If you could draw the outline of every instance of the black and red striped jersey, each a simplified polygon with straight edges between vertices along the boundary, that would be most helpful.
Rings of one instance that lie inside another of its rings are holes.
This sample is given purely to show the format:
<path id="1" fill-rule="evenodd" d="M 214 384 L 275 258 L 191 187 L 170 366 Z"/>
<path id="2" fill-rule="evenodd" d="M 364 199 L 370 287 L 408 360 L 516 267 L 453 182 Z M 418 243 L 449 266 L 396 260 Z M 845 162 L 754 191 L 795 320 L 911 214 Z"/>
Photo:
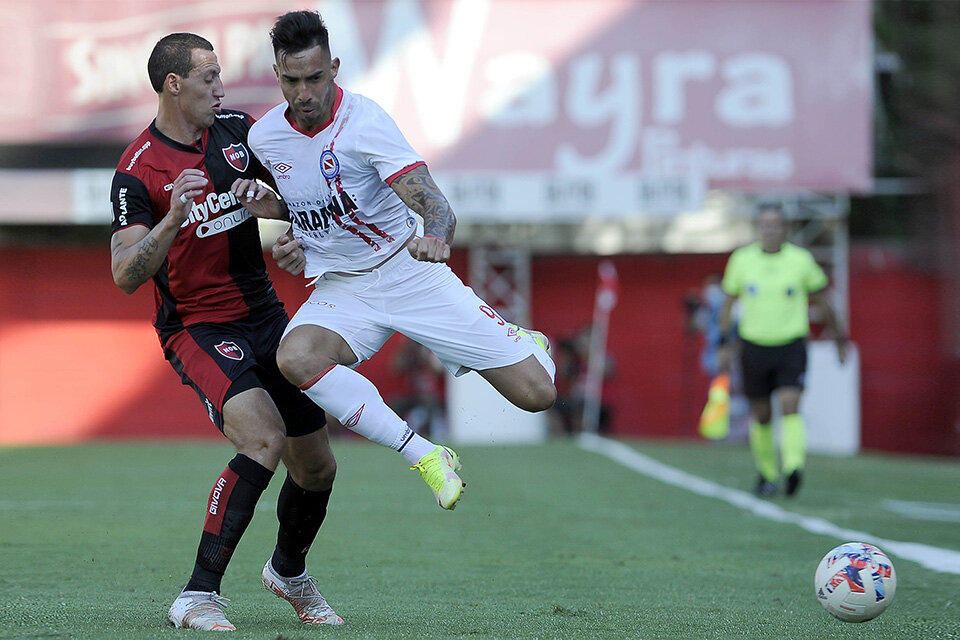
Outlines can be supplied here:
<path id="1" fill-rule="evenodd" d="M 113 213 L 112 233 L 135 224 L 153 228 L 168 213 L 174 180 L 187 168 L 202 170 L 208 179 L 205 196 L 195 198 L 191 212 L 170 248 L 163 265 L 154 276 L 156 308 L 154 324 L 162 339 L 188 325 L 204 322 L 227 322 L 245 317 L 253 310 L 281 304 L 267 275 L 256 219 L 250 215 L 229 189 L 237 178 L 263 178 L 269 175 L 247 147 L 246 138 L 254 119 L 244 112 L 223 110 L 194 146 L 182 144 L 162 134 L 153 122 L 125 151 L 118 164 L 111 190 Z"/>

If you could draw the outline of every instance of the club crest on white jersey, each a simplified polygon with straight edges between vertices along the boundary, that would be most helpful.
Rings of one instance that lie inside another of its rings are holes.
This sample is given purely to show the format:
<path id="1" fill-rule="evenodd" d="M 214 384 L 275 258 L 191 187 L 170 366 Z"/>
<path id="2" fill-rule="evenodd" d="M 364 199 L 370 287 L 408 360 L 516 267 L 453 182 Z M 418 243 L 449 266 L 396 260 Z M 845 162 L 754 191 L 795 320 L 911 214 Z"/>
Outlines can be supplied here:
<path id="1" fill-rule="evenodd" d="M 327 180 L 331 180 L 337 177 L 340 171 L 340 163 L 333 151 L 329 149 L 326 149 L 321 153 L 319 161 L 321 173 Z"/>
<path id="2" fill-rule="evenodd" d="M 250 149 L 271 173 L 289 210 L 294 237 L 301 241 L 307 261 L 303 276 L 311 279 L 327 272 L 353 272 L 373 267 L 398 250 L 416 226 L 414 214 L 389 185 L 401 175 L 425 163 L 409 145 L 391 117 L 372 100 L 338 88 L 330 119 L 322 128 L 304 131 L 291 119 L 286 102 L 270 110 L 250 128 L 247 143 Z"/>

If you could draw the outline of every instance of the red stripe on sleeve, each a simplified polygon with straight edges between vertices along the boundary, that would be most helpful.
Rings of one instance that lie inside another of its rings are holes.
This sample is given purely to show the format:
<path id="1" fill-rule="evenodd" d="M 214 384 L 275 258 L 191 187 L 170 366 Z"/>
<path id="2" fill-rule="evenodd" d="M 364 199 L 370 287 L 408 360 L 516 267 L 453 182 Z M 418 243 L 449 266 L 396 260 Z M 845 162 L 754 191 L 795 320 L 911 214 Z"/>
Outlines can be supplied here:
<path id="1" fill-rule="evenodd" d="M 412 170 L 417 167 L 422 166 L 426 166 L 426 163 L 423 161 L 419 161 L 415 163 L 407 166 L 395 173 L 385 179 L 386 184 L 391 185 L 393 181 L 402 175 Z"/>

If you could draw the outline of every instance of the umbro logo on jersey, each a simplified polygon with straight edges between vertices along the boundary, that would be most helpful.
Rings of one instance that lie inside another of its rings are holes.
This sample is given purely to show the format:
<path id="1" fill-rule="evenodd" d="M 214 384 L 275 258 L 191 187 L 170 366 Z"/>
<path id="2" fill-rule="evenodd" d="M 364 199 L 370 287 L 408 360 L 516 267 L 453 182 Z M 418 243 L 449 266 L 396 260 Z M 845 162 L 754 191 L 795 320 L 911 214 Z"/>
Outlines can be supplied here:
<path id="1" fill-rule="evenodd" d="M 283 174 L 293 168 L 290 164 L 284 162 L 280 162 L 273 166 L 279 173 Z"/>
<path id="2" fill-rule="evenodd" d="M 220 354 L 229 359 L 238 361 L 243 359 L 243 353 L 240 347 L 233 342 L 228 342 L 224 341 L 215 346 L 215 348 Z"/>
<path id="3" fill-rule="evenodd" d="M 328 180 L 336 177 L 339 173 L 340 166 L 339 161 L 334 153 L 331 150 L 327 149 L 320 154 L 320 167 L 322 175 Z"/>
<path id="4" fill-rule="evenodd" d="M 245 171 L 249 165 L 250 154 L 242 143 L 235 143 L 222 149 L 223 154 L 228 163 L 238 171 L 241 172 Z"/>

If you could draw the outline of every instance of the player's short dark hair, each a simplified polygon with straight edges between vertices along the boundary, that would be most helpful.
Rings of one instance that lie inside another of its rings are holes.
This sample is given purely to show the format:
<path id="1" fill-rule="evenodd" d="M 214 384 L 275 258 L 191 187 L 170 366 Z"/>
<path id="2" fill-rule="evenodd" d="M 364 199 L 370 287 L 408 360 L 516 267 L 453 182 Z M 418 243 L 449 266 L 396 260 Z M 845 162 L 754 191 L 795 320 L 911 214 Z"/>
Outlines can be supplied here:
<path id="1" fill-rule="evenodd" d="M 760 202 L 756 208 L 756 216 L 767 211 L 772 211 L 778 213 L 782 218 L 786 218 L 783 206 L 777 202 Z"/>
<path id="2" fill-rule="evenodd" d="M 270 36 L 275 56 L 281 60 L 289 54 L 298 53 L 317 46 L 322 47 L 325 51 L 330 52 L 328 31 L 319 13 L 315 11 L 300 11 L 292 11 L 278 17 L 270 32 Z"/>
<path id="3" fill-rule="evenodd" d="M 182 77 L 187 77 L 192 68 L 192 53 L 195 48 L 213 52 L 213 45 L 203 37 L 190 33 L 174 33 L 166 36 L 157 42 L 148 60 L 148 73 L 151 84 L 158 94 L 162 92 L 164 82 L 168 74 L 174 73 Z"/>

